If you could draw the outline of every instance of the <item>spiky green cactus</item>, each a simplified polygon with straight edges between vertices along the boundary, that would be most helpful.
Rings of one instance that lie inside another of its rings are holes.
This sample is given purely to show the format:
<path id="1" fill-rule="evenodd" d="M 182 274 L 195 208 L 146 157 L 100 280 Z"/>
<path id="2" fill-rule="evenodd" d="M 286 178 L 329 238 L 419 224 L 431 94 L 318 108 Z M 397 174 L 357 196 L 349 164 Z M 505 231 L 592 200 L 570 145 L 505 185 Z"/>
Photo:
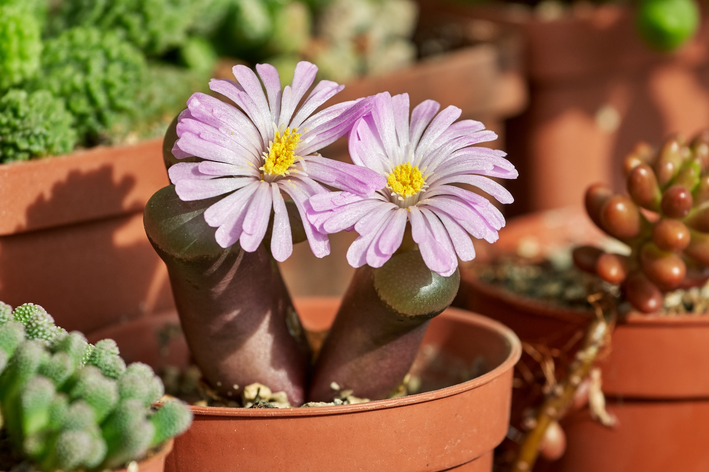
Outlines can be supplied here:
<path id="1" fill-rule="evenodd" d="M 25 304 L 12 311 L 8 305 L 0 302 L 0 411 L 12 445 L 41 470 L 70 472 L 79 470 L 92 471 L 121 466 L 133 460 L 139 460 L 147 450 L 184 431 L 191 422 L 191 411 L 179 402 L 168 402 L 154 413 L 152 404 L 160 399 L 164 390 L 162 383 L 149 366 L 137 362 L 126 367 L 113 340 L 103 340 L 93 346 L 78 332 L 68 333 L 54 325 L 52 317 L 39 305 Z"/>

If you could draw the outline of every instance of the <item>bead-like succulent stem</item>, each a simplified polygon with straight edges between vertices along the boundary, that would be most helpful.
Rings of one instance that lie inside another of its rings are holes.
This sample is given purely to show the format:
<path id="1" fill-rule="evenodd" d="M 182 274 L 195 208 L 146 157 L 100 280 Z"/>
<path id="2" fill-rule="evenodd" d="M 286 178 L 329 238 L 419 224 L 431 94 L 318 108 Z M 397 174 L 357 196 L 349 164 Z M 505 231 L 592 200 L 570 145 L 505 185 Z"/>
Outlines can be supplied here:
<path id="1" fill-rule="evenodd" d="M 354 395 L 371 399 L 384 399 L 394 393 L 411 367 L 430 320 L 448 307 L 457 293 L 459 282 L 459 275 L 457 271 L 449 277 L 443 277 L 428 269 L 417 250 L 396 254 L 380 268 L 375 269 L 365 265 L 357 270 L 319 355 L 308 396 L 310 401 L 331 401 L 338 393 L 330 386 L 334 383 L 342 390 L 353 390 Z"/>
<path id="2" fill-rule="evenodd" d="M 534 426 L 526 435 L 520 446 L 512 468 L 512 472 L 528 472 L 532 470 L 536 461 L 547 430 L 551 424 L 559 420 L 572 404 L 577 390 L 583 381 L 588 375 L 598 355 L 606 344 L 615 325 L 617 314 L 616 303 L 612 296 L 607 293 L 603 292 L 589 297 L 595 307 L 597 317 L 587 328 L 584 342 L 571 365 L 565 378 L 552 389 L 539 409 L 534 422 Z"/>
<path id="3" fill-rule="evenodd" d="M 180 319 L 191 352 L 204 377 L 210 385 L 225 397 L 237 398 L 245 386 L 257 382 L 268 385 L 273 391 L 285 391 L 292 405 L 300 405 L 304 401 L 307 372 L 310 361 L 310 351 L 303 330 L 276 263 L 263 244 L 253 253 L 245 252 L 237 245 L 223 250 L 214 240 L 214 229 L 207 226 L 202 213 L 212 201 L 182 202 L 175 193 L 173 186 L 158 191 L 150 200 L 145 210 L 145 226 L 149 239 L 167 266 Z"/>

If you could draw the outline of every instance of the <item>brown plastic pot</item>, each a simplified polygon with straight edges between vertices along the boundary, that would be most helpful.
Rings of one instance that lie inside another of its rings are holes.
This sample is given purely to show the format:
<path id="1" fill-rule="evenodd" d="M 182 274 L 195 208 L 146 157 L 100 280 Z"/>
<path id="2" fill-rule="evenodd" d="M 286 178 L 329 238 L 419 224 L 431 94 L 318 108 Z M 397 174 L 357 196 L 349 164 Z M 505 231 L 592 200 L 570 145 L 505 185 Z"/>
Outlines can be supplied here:
<path id="1" fill-rule="evenodd" d="M 540 470 L 594 472 L 618 472 L 630 470 L 657 471 L 677 470 L 688 471 L 706 471 L 709 466 L 709 449 L 702 443 L 709 434 L 709 316 L 693 315 L 667 317 L 632 312 L 624 315 L 613 332 L 610 352 L 597 363 L 601 369 L 603 386 L 610 412 L 618 417 L 619 425 L 611 430 L 592 420 L 587 409 L 576 411 L 561 422 L 567 436 L 567 451 L 559 461 L 549 464 L 540 464 Z M 523 342 L 541 344 L 560 349 L 578 332 L 583 330 L 594 314 L 589 310 L 569 309 L 518 295 L 479 280 L 472 264 L 461 271 L 461 292 L 456 304 L 498 320 L 513 329 Z M 524 238 L 535 238 L 542 250 L 561 243 L 588 243 L 603 237 L 580 208 L 569 208 L 538 213 L 512 220 L 500 233 L 499 243 L 487 248 L 486 257 L 493 257 L 501 251 L 514 251 Z"/>
<path id="2" fill-rule="evenodd" d="M 154 192 L 169 183 L 162 159 L 160 138 L 130 146 L 116 147 L 100 147 L 67 155 L 32 161 L 0 165 L 0 300 L 15 306 L 29 301 L 42 305 L 55 317 L 58 324 L 70 330 L 92 331 L 124 319 L 132 319 L 173 306 L 166 269 L 149 243 L 143 228 L 142 213 L 146 202 Z"/>
<path id="3" fill-rule="evenodd" d="M 447 387 L 401 398 L 352 405 L 291 409 L 242 409 L 193 406 L 194 420 L 191 428 L 176 440 L 175 449 L 168 459 L 165 470 L 217 472 L 262 470 L 301 471 L 441 471 L 445 470 L 492 471 L 492 451 L 503 439 L 508 429 L 512 370 L 522 351 L 515 334 L 503 326 L 486 318 L 456 309 L 450 309 L 433 320 L 423 342 L 422 353 L 437 351 L 464 361 L 467 366 L 480 365 L 485 373 L 470 380 Z M 159 366 L 167 363 L 186 364 L 188 355 L 183 339 L 174 338 L 164 346 L 172 357 L 170 363 L 160 356 L 157 333 L 179 322 L 175 313 L 133 321 L 113 329 L 105 329 L 90 336 L 90 341 L 113 336 L 127 361 L 141 360 Z M 308 331 L 321 331 L 329 326 L 336 312 L 338 298 L 307 299 L 294 300 Z M 442 375 L 423 368 L 421 378 Z"/>
<path id="4" fill-rule="evenodd" d="M 530 8 L 524 9 L 517 5 L 464 5 L 456 1 L 425 0 L 431 10 L 441 9 L 471 18 L 487 19 L 498 25 L 515 28 L 523 40 L 530 101 L 524 112 L 506 123 L 508 151 L 523 178 L 509 183 L 509 188 L 516 197 L 507 214 L 517 214 L 572 205 L 582 200 L 584 190 L 594 182 L 610 182 L 616 190 L 623 189 L 625 181 L 620 171 L 622 160 L 637 142 L 643 140 L 655 144 L 661 137 L 678 132 L 690 137 L 706 125 L 709 114 L 709 24 L 705 11 L 700 31 L 687 45 L 673 53 L 652 52 L 640 39 L 634 24 L 634 7 L 610 2 L 600 5 L 583 4 L 575 7 L 567 7 L 559 17 L 545 17 Z"/>

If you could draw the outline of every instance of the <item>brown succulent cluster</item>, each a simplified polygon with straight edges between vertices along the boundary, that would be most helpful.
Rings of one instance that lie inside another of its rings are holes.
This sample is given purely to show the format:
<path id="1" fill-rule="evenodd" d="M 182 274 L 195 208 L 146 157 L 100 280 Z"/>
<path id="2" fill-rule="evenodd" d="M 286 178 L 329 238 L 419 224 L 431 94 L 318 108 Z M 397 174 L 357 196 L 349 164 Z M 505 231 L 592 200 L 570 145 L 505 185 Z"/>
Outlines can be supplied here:
<path id="1" fill-rule="evenodd" d="M 705 130 L 688 142 L 677 135 L 667 139 L 658 150 L 644 143 L 638 144 L 624 161 L 628 195 L 615 194 L 604 184 L 595 184 L 588 188 L 585 197 L 586 210 L 593 222 L 606 233 L 628 245 L 632 249 L 629 256 L 605 252 L 593 246 L 584 246 L 574 249 L 574 261 L 579 268 L 598 275 L 601 279 L 614 284 L 620 284 L 627 299 L 637 309 L 648 314 L 662 308 L 663 292 L 704 283 L 709 275 L 709 130 Z"/>

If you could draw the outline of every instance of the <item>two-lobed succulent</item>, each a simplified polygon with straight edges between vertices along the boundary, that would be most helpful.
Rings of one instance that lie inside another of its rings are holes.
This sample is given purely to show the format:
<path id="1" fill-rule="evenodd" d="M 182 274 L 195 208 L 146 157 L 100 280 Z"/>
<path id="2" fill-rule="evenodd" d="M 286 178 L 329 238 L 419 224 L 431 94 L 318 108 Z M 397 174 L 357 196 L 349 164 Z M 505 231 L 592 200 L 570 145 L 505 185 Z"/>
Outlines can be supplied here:
<path id="1" fill-rule="evenodd" d="M 582 269 L 596 274 L 607 282 L 621 285 L 627 299 L 635 308 L 643 312 L 653 312 L 662 308 L 663 292 L 704 282 L 709 275 L 709 131 L 704 131 L 688 142 L 677 136 L 669 138 L 657 151 L 644 143 L 639 144 L 626 158 L 624 164 L 628 195 L 614 194 L 609 187 L 601 184 L 592 185 L 586 192 L 585 202 L 587 213 L 597 226 L 609 235 L 630 246 L 630 255 L 608 253 L 591 246 L 578 247 L 574 252 L 574 262 Z"/>
<path id="2" fill-rule="evenodd" d="M 106 338 L 92 346 L 80 332 L 69 333 L 54 324 L 54 320 L 41 306 L 26 303 L 14 309 L 0 301 L 0 407 L 3 425 L 14 448 L 43 471 L 101 470 L 119 467 L 133 460 L 140 460 L 149 449 L 186 430 L 191 422 L 191 411 L 182 403 L 175 401 L 167 402 L 155 411 L 151 405 L 163 396 L 163 384 L 149 366 L 141 363 L 125 364 L 114 341 Z"/>

